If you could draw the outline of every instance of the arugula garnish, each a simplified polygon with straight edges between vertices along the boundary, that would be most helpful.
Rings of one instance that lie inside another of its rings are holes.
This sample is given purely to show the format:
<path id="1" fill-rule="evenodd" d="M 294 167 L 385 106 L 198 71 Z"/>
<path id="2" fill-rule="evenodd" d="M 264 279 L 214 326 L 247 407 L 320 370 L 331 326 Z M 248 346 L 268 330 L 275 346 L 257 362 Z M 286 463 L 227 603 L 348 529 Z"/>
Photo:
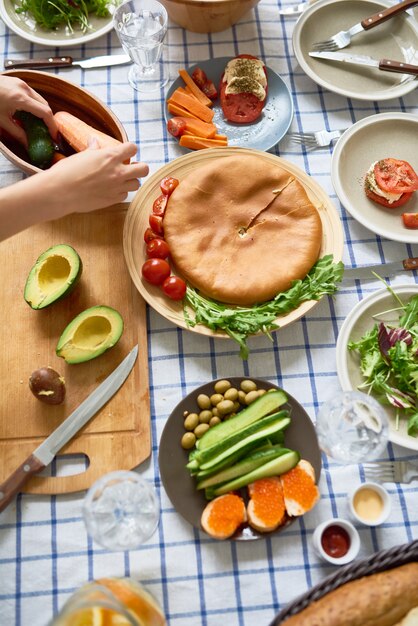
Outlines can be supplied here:
<path id="1" fill-rule="evenodd" d="M 192 287 L 188 286 L 184 302 L 184 315 L 187 324 L 192 327 L 198 324 L 202 324 L 215 331 L 223 331 L 239 344 L 241 358 L 247 360 L 249 352 L 247 341 L 248 336 L 262 332 L 272 339 L 270 332 L 281 327 L 276 322 L 276 318 L 297 308 L 302 302 L 310 300 L 319 300 L 322 296 L 335 293 L 337 289 L 337 285 L 342 279 L 344 266 L 342 262 L 334 263 L 332 255 L 326 255 L 317 261 L 307 276 L 302 280 L 295 280 L 287 291 L 278 293 L 275 298 L 267 302 L 249 307 L 232 307 L 205 297 Z M 195 318 L 191 318 L 187 306 L 192 309 Z"/>
<path id="2" fill-rule="evenodd" d="M 384 283 L 398 304 L 399 320 L 395 325 L 382 322 L 376 323 L 372 329 L 364 334 L 360 341 L 349 341 L 348 350 L 356 350 L 360 357 L 360 368 L 365 380 L 358 388 L 373 394 L 382 404 L 390 405 L 396 408 L 396 423 L 403 416 L 408 419 L 408 434 L 412 436 L 418 436 L 418 408 L 417 404 L 418 388 L 418 295 L 413 297 L 405 304 L 389 285 Z"/>
<path id="3" fill-rule="evenodd" d="M 74 32 L 73 26 L 78 24 L 80 29 L 84 32 L 91 28 L 89 20 L 89 13 L 99 17 L 109 17 L 110 15 L 108 8 L 111 3 L 110 0 L 21 0 L 16 3 L 16 14 L 29 13 L 39 26 L 48 30 L 52 30 L 64 25 L 69 29 L 70 33 Z"/>

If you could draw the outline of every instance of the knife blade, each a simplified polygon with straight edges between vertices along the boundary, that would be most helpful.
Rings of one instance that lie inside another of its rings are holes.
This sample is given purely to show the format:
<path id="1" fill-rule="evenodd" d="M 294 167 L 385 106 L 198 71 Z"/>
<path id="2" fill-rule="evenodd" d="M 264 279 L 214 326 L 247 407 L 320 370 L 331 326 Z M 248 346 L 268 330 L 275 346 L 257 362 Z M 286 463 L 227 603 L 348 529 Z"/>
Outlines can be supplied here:
<path id="1" fill-rule="evenodd" d="M 70 414 L 33 452 L 0 486 L 0 512 L 4 510 L 23 485 L 29 478 L 49 465 L 57 453 L 99 410 L 120 388 L 130 373 L 136 360 L 139 346 L 135 346 L 125 358 L 107 378 Z"/>
<path id="2" fill-rule="evenodd" d="M 372 67 L 380 70 L 405 74 L 418 75 L 418 65 L 413 65 L 403 62 L 386 59 L 382 59 L 378 60 L 366 55 L 353 54 L 333 51 L 309 51 L 309 56 L 317 58 L 331 60 L 356 65 Z"/>
<path id="3" fill-rule="evenodd" d="M 126 54 L 118 54 L 116 55 L 108 55 L 98 56 L 82 60 L 74 60 L 71 56 L 67 56 L 27 59 L 16 60 L 14 59 L 6 59 L 4 62 L 4 69 L 19 69 L 23 68 L 34 69 L 44 69 L 60 67 L 67 67 L 78 66 L 84 69 L 107 67 L 118 65 L 126 64 L 131 62 L 131 58 Z"/>
<path id="4" fill-rule="evenodd" d="M 346 267 L 344 270 L 343 280 L 354 280 L 360 278 L 376 279 L 372 272 L 376 273 L 383 278 L 389 277 L 401 271 L 410 271 L 418 269 L 418 257 L 414 258 L 408 258 L 403 260 L 373 265 L 369 265 L 354 267 Z"/>

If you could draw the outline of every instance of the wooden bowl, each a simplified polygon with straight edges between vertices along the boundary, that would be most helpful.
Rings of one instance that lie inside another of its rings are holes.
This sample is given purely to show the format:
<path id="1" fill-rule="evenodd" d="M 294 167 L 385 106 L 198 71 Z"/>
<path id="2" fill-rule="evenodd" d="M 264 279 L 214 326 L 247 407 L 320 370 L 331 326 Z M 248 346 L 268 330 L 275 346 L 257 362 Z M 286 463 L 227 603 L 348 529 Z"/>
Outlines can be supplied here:
<path id="1" fill-rule="evenodd" d="M 93 127 L 123 142 L 128 140 L 127 133 L 118 119 L 108 107 L 91 93 L 83 88 L 62 78 L 49 73 L 31 70 L 8 70 L 2 74 L 15 77 L 24 81 L 46 99 L 54 113 L 61 110 L 67 111 Z M 30 175 L 42 171 L 28 162 L 26 151 L 18 143 L 3 136 L 0 145 L 0 150 L 4 156 L 20 169 Z"/>
<path id="2" fill-rule="evenodd" d="M 225 30 L 240 20 L 243 15 L 255 7 L 260 0 L 160 0 L 165 7 L 171 20 L 185 29 L 191 31 L 201 33 L 217 32 Z"/>

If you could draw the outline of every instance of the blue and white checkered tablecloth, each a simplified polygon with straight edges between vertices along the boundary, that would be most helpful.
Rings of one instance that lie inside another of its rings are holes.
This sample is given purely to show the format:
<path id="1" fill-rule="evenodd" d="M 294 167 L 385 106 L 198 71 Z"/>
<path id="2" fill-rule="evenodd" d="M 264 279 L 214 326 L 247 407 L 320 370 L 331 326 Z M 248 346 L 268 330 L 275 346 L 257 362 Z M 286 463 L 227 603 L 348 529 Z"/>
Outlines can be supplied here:
<path id="1" fill-rule="evenodd" d="M 313 420 L 320 405 L 339 389 L 334 350 L 339 329 L 354 304 L 381 285 L 372 282 L 343 287 L 335 298 L 324 298 L 306 317 L 273 335 L 273 344 L 265 336 L 250 338 L 251 355 L 246 363 L 239 359 L 235 345 L 178 329 L 151 309 L 147 310 L 152 430 L 152 458 L 137 470 L 157 486 L 162 512 L 158 530 L 148 542 L 135 551 L 112 553 L 100 548 L 87 537 L 81 514 L 82 494 L 50 497 L 23 495 L 0 515 L 0 625 L 45 626 L 75 589 L 89 578 L 130 575 L 141 580 L 160 600 L 170 626 L 215 626 L 221 621 L 229 626 L 266 626 L 281 607 L 334 571 L 332 566 L 322 563 L 312 550 L 311 538 L 314 527 L 327 518 L 347 515 L 346 494 L 349 489 L 365 479 L 361 466 L 338 466 L 323 457 L 324 466 L 320 481 L 321 500 L 315 509 L 279 535 L 254 542 L 215 542 L 191 526 L 176 513 L 161 484 L 158 465 L 158 443 L 167 418 L 176 404 L 194 388 L 217 377 L 248 376 L 263 378 L 282 386 L 303 405 Z M 233 28 L 210 35 L 187 32 L 170 22 L 165 53 L 173 80 L 179 67 L 216 57 L 250 53 L 262 57 L 284 80 L 292 94 L 295 110 L 291 130 L 303 130 L 344 128 L 369 115 L 390 111 L 418 112 L 417 90 L 402 98 L 379 103 L 353 100 L 323 90 L 302 72 L 292 52 L 292 33 L 296 20 L 279 17 L 280 0 L 263 0 Z M 148 163 L 152 173 L 181 153 L 175 143 L 166 133 L 163 115 L 164 93 L 139 98 L 126 81 L 126 66 L 97 70 L 66 69 L 55 72 L 95 93 L 113 109 L 138 147 L 138 158 Z M 355 221 L 341 206 L 332 187 L 330 174 L 331 148 L 309 153 L 285 138 L 271 151 L 302 168 L 324 188 L 339 210 L 345 239 L 344 260 L 348 265 L 381 262 L 418 255 L 413 246 L 382 239 Z M 389 485 L 393 509 L 389 520 L 378 528 L 358 527 L 361 539 L 360 557 L 418 538 L 418 483 L 406 485 Z M 0 24 L 0 60 L 45 55 L 46 49 L 22 39 Z M 114 32 L 78 48 L 48 49 L 48 54 L 66 53 L 78 58 L 114 52 L 120 48 Z M 8 185 L 22 178 L 22 173 L 1 156 L 0 161 L 0 185 Z M 389 444 L 387 457 L 412 458 L 417 454 Z M 392 284 L 414 282 L 413 275 L 393 279 Z M 59 470 L 59 460 L 52 470 Z"/>

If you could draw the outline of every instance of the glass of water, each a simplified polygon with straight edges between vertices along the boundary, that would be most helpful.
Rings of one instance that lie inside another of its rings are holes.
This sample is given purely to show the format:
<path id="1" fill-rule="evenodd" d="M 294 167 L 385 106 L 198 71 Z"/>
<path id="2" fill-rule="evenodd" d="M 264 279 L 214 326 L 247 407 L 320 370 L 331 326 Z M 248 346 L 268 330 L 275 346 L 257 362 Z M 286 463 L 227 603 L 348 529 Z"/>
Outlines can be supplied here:
<path id="1" fill-rule="evenodd" d="M 110 550 L 126 550 L 136 548 L 150 538 L 158 526 L 160 510 L 159 502 L 154 488 L 144 479 L 136 473 L 131 471 L 116 471 L 105 475 L 93 484 L 87 492 L 83 505 L 83 515 L 88 534 L 100 545 Z"/>
<path id="2" fill-rule="evenodd" d="M 134 63 L 128 73 L 128 81 L 134 89 L 140 92 L 151 92 L 161 88 L 168 82 L 168 72 L 162 59 L 163 43 L 167 31 L 168 15 L 163 5 L 155 0 L 128 0 L 120 5 L 113 14 L 113 23 L 122 46 Z"/>
<path id="3" fill-rule="evenodd" d="M 341 391 L 330 400 L 322 405 L 318 413 L 316 423 L 316 430 L 320 447 L 326 454 L 339 463 L 345 464 L 366 462 L 377 458 L 383 453 L 388 441 L 389 425 L 386 413 L 382 406 L 373 397 L 358 391 Z"/>

